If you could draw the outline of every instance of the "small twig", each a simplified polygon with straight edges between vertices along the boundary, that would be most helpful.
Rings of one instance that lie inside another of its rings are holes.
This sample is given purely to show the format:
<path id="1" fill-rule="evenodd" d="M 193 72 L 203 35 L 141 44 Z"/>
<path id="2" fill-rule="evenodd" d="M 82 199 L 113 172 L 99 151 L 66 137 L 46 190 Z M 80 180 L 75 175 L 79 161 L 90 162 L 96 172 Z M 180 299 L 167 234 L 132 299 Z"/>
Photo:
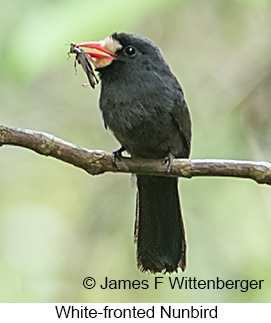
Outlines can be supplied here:
<path id="1" fill-rule="evenodd" d="M 271 164 L 267 162 L 255 162 L 245 161 L 209 159 L 201 160 L 175 159 L 172 164 L 172 168 L 169 174 L 167 171 L 167 165 L 163 164 L 161 160 L 134 158 L 123 157 L 120 161 L 116 160 L 117 168 L 112 164 L 112 155 L 100 150 L 89 150 L 75 145 L 57 138 L 52 135 L 41 132 L 30 130 L 0 126 L 0 146 L 5 145 L 11 145 L 20 146 L 34 151 L 42 155 L 53 157 L 85 170 L 91 175 L 95 175 L 107 172 L 117 172 L 180 177 L 184 177 L 189 178 L 197 176 L 221 176 L 245 178 L 252 179 L 258 183 L 271 185 Z"/>

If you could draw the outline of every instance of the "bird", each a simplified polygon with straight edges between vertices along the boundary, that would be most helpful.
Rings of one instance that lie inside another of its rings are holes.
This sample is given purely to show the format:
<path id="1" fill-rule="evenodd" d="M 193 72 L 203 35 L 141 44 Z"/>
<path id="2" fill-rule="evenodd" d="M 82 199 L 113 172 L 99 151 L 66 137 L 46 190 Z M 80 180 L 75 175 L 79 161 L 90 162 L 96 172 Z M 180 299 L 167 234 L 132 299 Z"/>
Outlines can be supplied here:
<path id="1" fill-rule="evenodd" d="M 89 41 L 76 44 L 77 48 L 86 48 L 86 54 L 90 56 L 101 81 L 101 89 L 99 105 L 103 118 L 105 128 L 110 130 L 121 145 L 121 148 L 113 153 L 114 157 L 121 158 L 124 150 L 133 157 L 159 159 L 168 164 L 169 175 L 173 158 L 189 158 L 191 143 L 191 119 L 182 88 L 166 61 L 160 49 L 148 38 L 134 34 L 119 32 L 107 37 L 101 41 Z M 183 272 L 186 267 L 186 239 L 180 204 L 178 189 L 178 181 L 177 177 L 146 175 L 137 175 L 137 190 L 136 217 L 134 234 L 137 245 L 137 265 L 142 272 L 157 273 L 170 273 L 177 272 L 180 267 Z"/>

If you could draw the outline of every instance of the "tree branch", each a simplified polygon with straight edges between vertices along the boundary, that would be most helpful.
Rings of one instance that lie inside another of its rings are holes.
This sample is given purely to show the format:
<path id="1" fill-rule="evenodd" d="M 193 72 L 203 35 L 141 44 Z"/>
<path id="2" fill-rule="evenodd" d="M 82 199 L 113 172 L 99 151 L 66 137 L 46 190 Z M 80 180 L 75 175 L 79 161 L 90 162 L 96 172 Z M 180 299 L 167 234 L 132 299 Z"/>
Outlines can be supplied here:
<path id="1" fill-rule="evenodd" d="M 214 159 L 202 160 L 174 159 L 171 171 L 167 174 L 167 165 L 158 160 L 124 157 L 120 160 L 116 160 L 117 168 L 112 164 L 112 156 L 101 150 L 89 150 L 75 145 L 57 138 L 52 135 L 41 132 L 30 130 L 0 126 L 0 146 L 7 145 L 11 145 L 23 147 L 34 151 L 42 155 L 53 157 L 73 165 L 87 171 L 90 175 L 95 175 L 107 172 L 118 172 L 167 176 L 184 177 L 189 178 L 197 176 L 221 176 L 245 178 L 252 179 L 258 183 L 271 185 L 271 164 L 267 162 L 258 162 L 227 160 L 218 160 Z"/>

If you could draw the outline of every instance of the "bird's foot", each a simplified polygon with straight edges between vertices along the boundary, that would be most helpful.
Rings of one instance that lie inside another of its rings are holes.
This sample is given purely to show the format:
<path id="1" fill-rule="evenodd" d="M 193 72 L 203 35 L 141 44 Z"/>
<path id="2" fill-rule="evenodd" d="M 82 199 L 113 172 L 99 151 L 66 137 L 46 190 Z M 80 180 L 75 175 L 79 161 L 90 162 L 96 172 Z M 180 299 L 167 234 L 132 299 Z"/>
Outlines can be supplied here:
<path id="1" fill-rule="evenodd" d="M 167 164 L 167 173 L 171 173 L 170 172 L 172 168 L 172 165 L 174 157 L 174 155 L 170 153 L 169 153 L 167 157 L 163 160 L 162 164 Z"/>
<path id="2" fill-rule="evenodd" d="M 121 148 L 120 148 L 112 153 L 112 163 L 115 168 L 117 168 L 116 161 L 117 160 L 122 160 L 120 159 L 124 156 L 122 156 L 122 152 L 126 150 L 125 149 L 122 145 Z"/>

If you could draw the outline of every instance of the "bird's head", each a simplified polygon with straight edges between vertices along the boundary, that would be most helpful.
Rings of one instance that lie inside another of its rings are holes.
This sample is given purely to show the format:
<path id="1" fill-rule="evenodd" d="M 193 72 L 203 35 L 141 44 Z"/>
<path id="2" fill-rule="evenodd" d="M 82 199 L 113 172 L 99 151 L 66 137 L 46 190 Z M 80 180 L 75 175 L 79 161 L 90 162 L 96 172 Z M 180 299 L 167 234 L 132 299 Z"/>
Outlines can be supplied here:
<path id="1" fill-rule="evenodd" d="M 81 47 L 93 50 L 85 53 L 91 57 L 97 70 L 100 72 L 101 76 L 108 72 L 112 73 L 113 70 L 122 74 L 123 76 L 123 68 L 126 72 L 134 74 L 137 71 L 149 71 L 165 69 L 168 71 L 169 69 L 159 49 L 148 39 L 144 37 L 125 33 L 115 33 L 101 41 L 85 42 L 76 44 L 76 47 Z"/>

